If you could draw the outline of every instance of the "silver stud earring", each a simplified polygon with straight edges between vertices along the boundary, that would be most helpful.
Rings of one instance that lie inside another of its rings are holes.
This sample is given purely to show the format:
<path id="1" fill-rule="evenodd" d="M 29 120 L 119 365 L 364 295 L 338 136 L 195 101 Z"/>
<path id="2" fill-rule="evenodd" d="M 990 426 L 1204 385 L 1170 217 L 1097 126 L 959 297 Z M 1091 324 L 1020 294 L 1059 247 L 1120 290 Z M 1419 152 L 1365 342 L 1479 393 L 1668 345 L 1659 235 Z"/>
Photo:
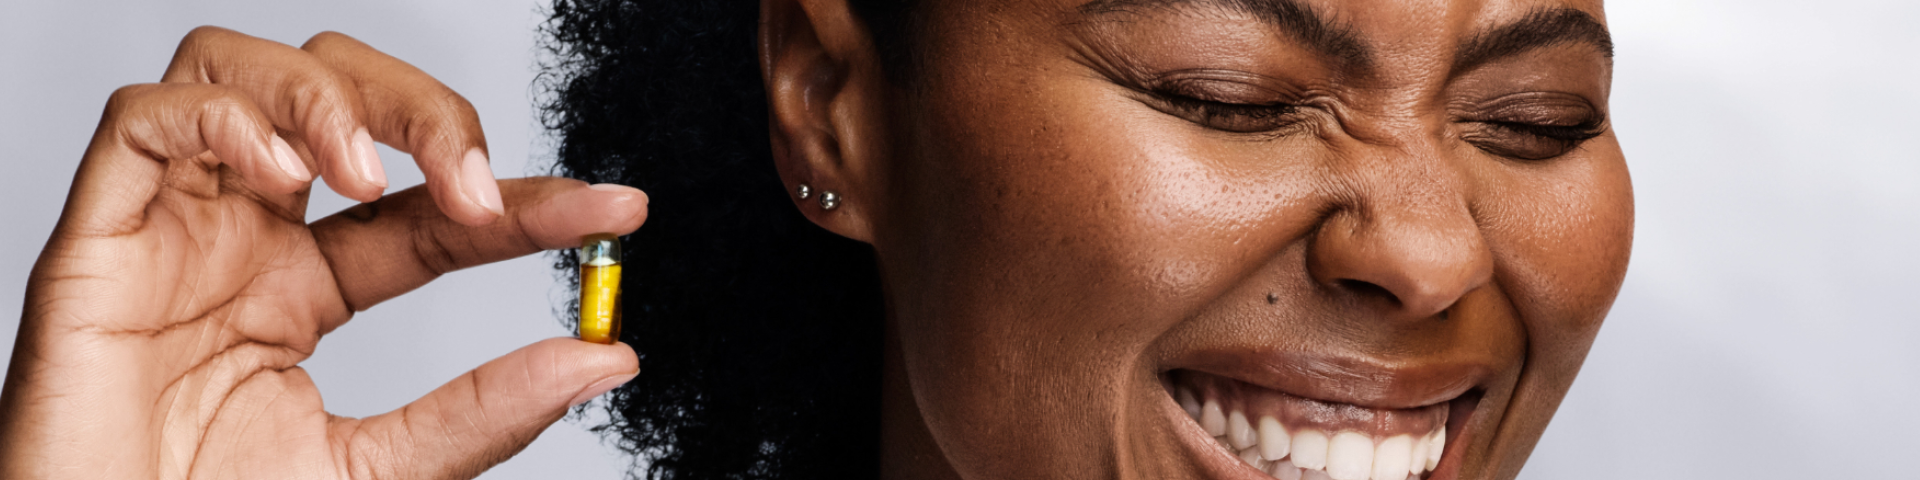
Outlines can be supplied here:
<path id="1" fill-rule="evenodd" d="M 802 183 L 797 186 L 796 191 L 797 197 L 802 200 L 809 199 L 812 195 L 812 188 L 807 183 Z"/>
<path id="2" fill-rule="evenodd" d="M 839 196 L 835 192 L 829 191 L 823 191 L 820 196 L 820 204 L 822 209 L 830 211 L 833 210 L 839 206 L 840 200 Z"/>

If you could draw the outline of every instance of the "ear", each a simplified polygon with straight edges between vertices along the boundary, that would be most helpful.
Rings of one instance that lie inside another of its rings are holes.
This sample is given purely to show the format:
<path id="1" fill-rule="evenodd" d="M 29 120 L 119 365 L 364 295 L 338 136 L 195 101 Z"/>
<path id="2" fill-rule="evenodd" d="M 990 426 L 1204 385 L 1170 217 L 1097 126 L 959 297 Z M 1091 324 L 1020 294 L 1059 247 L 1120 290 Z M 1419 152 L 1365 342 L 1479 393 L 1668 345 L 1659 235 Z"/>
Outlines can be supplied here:
<path id="1" fill-rule="evenodd" d="M 759 49 L 761 67 L 768 97 L 773 156 L 788 195 L 812 222 L 841 236 L 871 243 L 871 222 L 884 189 L 880 188 L 878 168 L 885 154 L 884 105 L 888 85 L 870 35 L 842 0 L 762 0 Z M 832 210 L 824 208 L 823 200 L 830 191 L 839 202 Z M 810 187 L 811 196 L 801 200 L 796 192 L 801 184 Z"/>

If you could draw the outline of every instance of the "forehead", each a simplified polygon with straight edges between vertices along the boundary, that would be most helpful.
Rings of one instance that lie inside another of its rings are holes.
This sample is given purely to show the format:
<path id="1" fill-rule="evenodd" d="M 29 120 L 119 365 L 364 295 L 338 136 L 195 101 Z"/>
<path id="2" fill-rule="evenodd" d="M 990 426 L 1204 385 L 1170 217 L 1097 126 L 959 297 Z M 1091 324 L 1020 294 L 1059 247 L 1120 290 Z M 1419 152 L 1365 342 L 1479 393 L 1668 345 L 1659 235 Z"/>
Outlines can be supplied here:
<path id="1" fill-rule="evenodd" d="M 1246 32 L 1246 27 L 1286 36 L 1353 78 L 1382 78 L 1409 75 L 1442 79 L 1492 60 L 1505 58 L 1540 47 L 1564 45 L 1589 45 L 1596 58 L 1610 64 L 1612 49 L 1600 0 L 991 0 L 949 2 L 929 11 L 939 28 L 962 42 L 998 44 L 1005 48 L 1036 47 L 1062 32 L 1154 23 L 1178 31 Z"/>
<path id="2" fill-rule="evenodd" d="M 955 0 L 941 3 L 948 6 L 969 7 L 979 11 L 1045 15 L 1093 10 L 1102 5 L 1137 6 L 1241 6 L 1249 8 L 1268 8 L 1288 4 L 1293 4 L 1358 22 L 1363 19 L 1374 20 L 1396 17 L 1411 17 L 1431 19 L 1448 18 L 1471 18 L 1483 13 L 1518 12 L 1544 8 L 1573 8 L 1586 11 L 1598 17 L 1603 11 L 1602 0 Z"/>
<path id="3" fill-rule="evenodd" d="M 1479 34 L 1538 12 L 1565 9 L 1580 11 L 1604 25 L 1602 0 L 985 0 L 956 0 L 939 4 L 956 8 L 942 9 L 938 17 L 989 17 L 1004 22 L 1037 24 L 1051 26 L 1109 19 L 1115 14 L 1206 14 L 1233 13 L 1256 16 L 1261 12 L 1297 10 L 1329 23 L 1352 31 L 1359 40 L 1376 47 L 1408 46 L 1441 43 L 1457 45 Z"/>

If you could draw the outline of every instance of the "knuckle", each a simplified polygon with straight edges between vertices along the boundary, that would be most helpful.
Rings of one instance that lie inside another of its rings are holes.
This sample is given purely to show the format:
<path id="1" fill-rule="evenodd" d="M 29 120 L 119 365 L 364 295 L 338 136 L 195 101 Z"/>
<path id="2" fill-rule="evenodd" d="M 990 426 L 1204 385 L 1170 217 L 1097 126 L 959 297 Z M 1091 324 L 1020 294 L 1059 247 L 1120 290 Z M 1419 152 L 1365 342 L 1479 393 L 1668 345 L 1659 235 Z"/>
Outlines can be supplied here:
<path id="1" fill-rule="evenodd" d="M 446 243 L 446 236 L 436 229 L 430 228 L 420 228 L 413 231 L 412 245 L 415 257 L 422 267 L 435 278 L 458 269 L 460 264 L 455 253 L 456 249 Z"/>
<path id="2" fill-rule="evenodd" d="M 474 135 L 466 130 L 468 125 L 477 123 L 477 111 L 461 96 L 443 88 L 440 92 L 423 96 L 400 109 L 398 121 L 404 126 L 404 136 L 411 145 L 436 145 L 448 148 L 463 148 L 474 139 Z"/>
<path id="3" fill-rule="evenodd" d="M 247 131 L 264 122 L 256 113 L 247 99 L 228 89 L 220 89 L 207 94 L 200 102 L 205 124 L 215 127 L 210 134 L 222 134 L 237 131 Z"/>
<path id="4" fill-rule="evenodd" d="M 131 85 L 119 88 L 110 96 L 102 121 L 102 133 L 111 132 L 121 144 L 157 157 L 180 159 L 193 158 L 218 145 L 233 145 L 271 130 L 264 117 L 249 99 L 231 88 L 216 85 L 163 83 Z"/>
<path id="5" fill-rule="evenodd" d="M 477 117 L 477 111 L 467 98 L 454 91 L 443 87 L 440 95 L 436 97 L 435 104 L 451 116 L 468 117 Z"/>
<path id="6" fill-rule="evenodd" d="M 290 96 L 295 105 L 295 111 L 306 111 L 306 122 L 351 121 L 355 114 L 356 106 L 351 94 L 352 82 L 337 71 L 323 68 L 301 74 L 292 83 L 286 93 Z"/>
<path id="7" fill-rule="evenodd" d="M 151 109 L 142 107 L 152 102 L 150 93 L 157 86 L 150 84 L 127 85 L 115 90 L 109 97 L 102 118 L 99 134 L 111 134 L 117 143 L 143 150 L 151 150 L 151 138 L 165 130 L 165 122 L 154 122 L 149 113 Z"/>
<path id="8" fill-rule="evenodd" d="M 209 25 L 203 25 L 190 30 L 181 40 L 176 50 L 175 59 L 191 59 L 205 56 L 217 46 L 231 38 L 238 33 L 225 28 Z"/>
<path id="9" fill-rule="evenodd" d="M 351 479 L 374 480 L 404 478 L 399 466 L 406 463 L 405 455 L 400 452 L 411 450 L 411 435 L 405 435 L 404 428 L 408 417 L 407 410 L 404 408 L 394 414 L 401 415 L 402 432 L 370 432 L 365 428 L 357 429 L 352 435 L 346 469 Z"/>
<path id="10" fill-rule="evenodd" d="M 288 91 L 295 99 L 314 107 L 325 108 L 341 108 L 346 106 L 343 92 L 346 82 L 329 72 L 307 72 L 298 76 L 290 86 Z"/>
<path id="11" fill-rule="evenodd" d="M 467 99 L 450 89 L 441 87 L 423 96 L 412 106 L 409 113 L 414 117 L 424 119 L 462 121 L 472 118 L 477 118 L 477 111 Z"/>
<path id="12" fill-rule="evenodd" d="M 312 51 L 329 50 L 352 44 L 358 42 L 350 36 L 336 31 L 323 31 L 312 36 L 302 45 L 302 49 Z"/>
<path id="13" fill-rule="evenodd" d="M 152 84 L 134 84 L 120 87 L 113 91 L 107 100 L 106 112 L 109 117 L 115 117 L 119 114 L 125 112 L 131 107 L 137 104 L 139 99 L 152 89 Z"/>
<path id="14" fill-rule="evenodd" d="M 233 31 L 222 27 L 207 25 L 202 25 L 191 30 L 184 36 L 181 42 L 183 46 L 201 46 L 218 43 L 220 39 L 232 35 Z"/>
<path id="15" fill-rule="evenodd" d="M 152 135 L 156 131 L 169 131 L 167 117 L 191 110 L 199 100 L 185 94 L 178 85 L 162 84 L 134 84 L 116 89 L 109 97 L 102 116 L 103 125 L 112 125 L 112 130 L 137 136 Z"/>

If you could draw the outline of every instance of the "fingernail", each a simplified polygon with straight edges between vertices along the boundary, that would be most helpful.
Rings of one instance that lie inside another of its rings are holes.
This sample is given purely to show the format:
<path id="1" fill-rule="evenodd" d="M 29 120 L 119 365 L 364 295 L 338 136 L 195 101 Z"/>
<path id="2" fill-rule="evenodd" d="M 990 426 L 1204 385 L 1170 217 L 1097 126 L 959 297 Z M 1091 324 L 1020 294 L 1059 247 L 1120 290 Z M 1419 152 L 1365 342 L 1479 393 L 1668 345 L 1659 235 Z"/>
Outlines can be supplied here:
<path id="1" fill-rule="evenodd" d="M 624 193 L 637 192 L 638 189 L 625 185 L 608 183 L 592 184 L 588 188 L 600 191 L 616 193 Z"/>
<path id="2" fill-rule="evenodd" d="M 614 376 L 603 379 L 582 390 L 578 395 L 569 402 L 569 406 L 577 406 L 593 399 L 626 383 L 636 377 L 638 372 L 634 372 Z"/>
<path id="3" fill-rule="evenodd" d="M 383 191 L 388 185 L 375 145 L 368 131 L 364 127 L 355 131 L 352 142 L 352 158 L 359 175 L 363 181 L 376 185 Z"/>
<path id="4" fill-rule="evenodd" d="M 295 150 L 283 139 L 274 134 L 270 139 L 273 158 L 278 167 L 289 176 L 301 182 L 312 180 L 311 172 L 306 168 Z"/>
<path id="5" fill-rule="evenodd" d="M 591 185 L 587 188 L 598 191 L 611 193 L 626 194 L 638 194 L 644 203 L 650 203 L 650 197 L 645 194 L 645 192 L 633 187 L 619 184 L 605 183 Z"/>
<path id="6" fill-rule="evenodd" d="M 477 147 L 468 151 L 463 159 L 460 173 L 462 180 L 461 188 L 467 195 L 469 201 L 498 215 L 504 215 L 501 197 L 496 180 L 491 171 L 487 155 Z"/>

